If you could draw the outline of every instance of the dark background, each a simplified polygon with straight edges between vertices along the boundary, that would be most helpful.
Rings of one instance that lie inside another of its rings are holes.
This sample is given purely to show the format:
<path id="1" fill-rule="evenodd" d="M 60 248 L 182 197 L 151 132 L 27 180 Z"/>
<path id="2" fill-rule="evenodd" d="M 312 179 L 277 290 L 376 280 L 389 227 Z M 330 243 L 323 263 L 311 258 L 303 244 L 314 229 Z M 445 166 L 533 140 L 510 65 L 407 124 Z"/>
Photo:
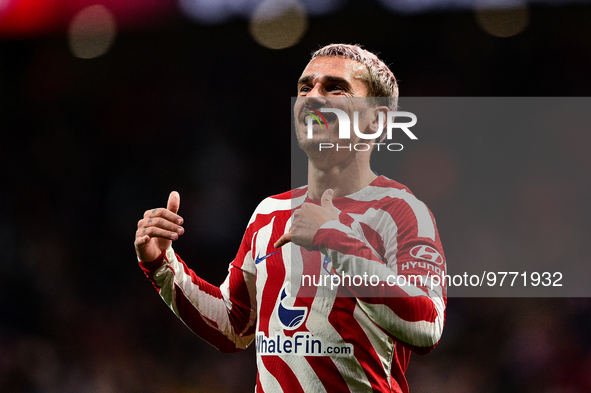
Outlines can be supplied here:
<path id="1" fill-rule="evenodd" d="M 218 25 L 200 25 L 172 12 L 157 22 L 121 29 L 110 51 L 95 59 L 78 59 L 69 50 L 65 33 L 57 29 L 44 34 L 4 35 L 0 43 L 0 318 L 0 392 L 249 392 L 254 390 L 256 372 L 253 347 L 239 354 L 223 355 L 193 335 L 166 307 L 137 266 L 133 243 L 136 224 L 146 209 L 165 205 L 169 191 L 179 190 L 186 232 L 174 247 L 197 273 L 214 284 L 222 283 L 252 211 L 263 197 L 290 189 L 290 96 L 312 50 L 332 42 L 360 43 L 381 55 L 399 78 L 402 96 L 588 96 L 591 91 L 591 5 L 531 6 L 528 27 L 515 37 L 497 38 L 481 30 L 472 11 L 443 11 L 415 14 L 396 14 L 373 2 L 350 1 L 329 15 L 310 17 L 308 30 L 297 45 L 281 50 L 264 49 L 249 36 L 247 19 L 235 18 Z M 553 266 L 557 271 L 572 258 L 585 258 L 591 231 L 589 169 L 591 165 L 589 123 L 541 136 L 533 126 L 517 136 L 459 138 L 453 134 L 424 139 L 392 160 L 390 176 L 410 187 L 431 208 L 437 220 L 450 270 L 456 260 L 475 258 L 502 259 L 508 253 Z M 591 303 L 590 299 L 449 298 L 446 327 L 439 347 L 426 357 L 413 356 L 407 374 L 412 392 L 591 392 Z M 523 150 L 509 148 L 514 138 L 527 142 Z M 552 108 L 539 108 L 542 115 Z"/>

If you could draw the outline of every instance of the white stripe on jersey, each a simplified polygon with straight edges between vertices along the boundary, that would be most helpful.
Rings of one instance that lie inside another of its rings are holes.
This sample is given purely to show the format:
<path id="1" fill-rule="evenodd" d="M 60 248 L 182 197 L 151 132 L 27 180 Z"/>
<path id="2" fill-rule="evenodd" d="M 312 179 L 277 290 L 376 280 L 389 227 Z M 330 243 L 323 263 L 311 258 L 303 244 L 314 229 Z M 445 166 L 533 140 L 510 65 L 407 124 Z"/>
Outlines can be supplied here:
<path id="1" fill-rule="evenodd" d="M 285 356 L 281 358 L 290 368 L 296 376 L 305 375 L 307 378 L 298 378 L 298 381 L 304 392 L 327 392 L 317 374 L 307 361 L 303 361 L 298 356 Z M 270 393 L 274 392 L 273 390 L 269 390 Z"/>
<path id="2" fill-rule="evenodd" d="M 201 290 L 198 285 L 194 284 L 190 276 L 184 272 L 184 268 L 177 259 L 173 249 L 169 247 L 166 252 L 166 259 L 171 266 L 174 274 L 169 274 L 167 264 L 163 264 L 159 269 L 163 274 L 156 273 L 154 277 L 157 284 L 161 289 L 160 294 L 170 307 L 175 314 L 182 320 L 174 294 L 175 286 L 183 293 L 185 299 L 192 304 L 194 308 L 200 311 L 202 315 L 207 315 L 209 318 L 203 318 L 204 322 L 223 333 L 227 337 L 231 339 L 235 342 L 237 347 L 243 349 L 247 347 L 252 340 L 253 335 L 246 337 L 238 337 L 231 324 L 226 306 L 229 302 L 229 299 L 224 298 L 222 303 L 219 299 Z M 210 322 L 210 320 L 216 321 L 217 327 Z M 169 280 L 173 280 L 172 285 L 165 282 Z"/>
<path id="3" fill-rule="evenodd" d="M 257 307 L 256 300 L 255 288 L 254 283 L 256 280 L 256 276 L 246 271 L 242 271 L 243 278 L 246 283 L 253 282 L 253 285 L 247 285 L 248 290 L 251 303 L 250 306 L 250 312 L 249 321 L 241 332 L 239 332 L 239 337 L 244 335 L 252 325 L 256 322 L 257 318 L 256 307 Z M 228 310 L 231 310 L 233 307 L 230 296 L 230 290 L 229 286 L 230 276 L 227 276 L 220 288 L 224 302 Z M 245 348 L 251 343 L 245 341 Z"/>
<path id="4" fill-rule="evenodd" d="M 328 286 L 318 286 L 317 291 L 310 309 L 310 313 L 306 323 L 306 327 L 310 332 L 314 332 L 326 342 L 333 344 L 337 344 L 345 343 L 342 337 L 329 321 L 330 312 L 333 308 L 337 292 Z M 332 360 L 352 392 L 366 390 L 371 386 L 364 371 L 362 366 L 356 357 L 349 357 L 345 358 L 337 357 L 333 357 Z M 299 259 L 301 264 L 301 254 L 298 252 L 293 256 Z M 314 389 L 305 391 L 316 391 Z M 323 275 L 328 273 L 322 272 Z"/>
<path id="5" fill-rule="evenodd" d="M 369 208 L 366 213 L 362 214 L 349 213 L 350 216 L 356 221 L 365 223 L 377 233 L 379 233 L 384 243 L 385 254 L 384 258 L 387 262 L 387 266 L 394 271 L 396 271 L 396 255 L 398 251 L 397 243 L 398 231 L 398 227 L 390 214 L 380 209 Z M 376 250 L 375 251 L 372 246 L 375 255 L 379 256 Z M 371 247 L 371 242 L 366 242 L 367 245 Z"/>
<path id="6" fill-rule="evenodd" d="M 249 226 L 255 221 L 258 214 L 262 214 L 265 215 L 274 213 L 280 211 L 290 210 L 299 206 L 304 202 L 307 194 L 300 197 L 291 199 L 278 199 L 270 197 L 267 198 L 260 203 L 255 210 L 250 219 L 248 225 Z"/>
<path id="7" fill-rule="evenodd" d="M 440 338 L 443 328 L 443 311 L 445 307 L 441 298 L 431 299 L 437 311 L 437 316 L 435 322 L 421 321 L 412 322 L 406 321 L 399 317 L 387 306 L 383 304 L 370 304 L 358 299 L 358 303 L 363 310 L 370 316 L 378 316 L 381 321 L 389 320 L 389 323 L 383 324 L 382 328 L 389 327 L 394 327 L 388 332 L 403 341 L 418 347 L 428 347 L 436 344 Z"/>
<path id="8" fill-rule="evenodd" d="M 406 202 L 413 211 L 417 220 L 418 230 L 418 237 L 430 238 L 431 240 L 435 240 L 435 227 L 428 209 L 424 203 L 408 192 L 404 189 L 399 189 L 384 187 L 378 187 L 370 185 L 360 191 L 349 196 L 348 197 L 355 200 L 361 200 L 365 201 L 372 200 L 380 200 L 386 197 L 402 199 Z M 367 198 L 368 194 L 372 196 L 372 198 Z"/>
<path id="9" fill-rule="evenodd" d="M 252 255 L 253 258 L 265 257 L 272 233 L 275 217 L 273 217 L 269 223 L 261 228 L 253 234 L 253 243 L 256 242 L 255 244 L 252 244 L 251 250 L 255 250 L 259 255 Z M 250 262 L 247 264 L 243 263 L 241 267 L 244 270 L 248 271 L 253 274 L 257 274 L 256 273 L 255 259 L 249 258 L 249 260 L 244 262 Z M 251 255 L 250 251 L 247 255 Z M 263 261 L 258 263 L 264 263 L 264 259 Z"/>
<path id="10" fill-rule="evenodd" d="M 353 315 L 370 341 L 373 348 L 378 355 L 386 374 L 388 377 L 388 383 L 391 387 L 391 373 L 394 350 L 394 341 L 389 337 L 385 336 L 381 329 L 374 323 L 357 303 L 354 310 Z"/>

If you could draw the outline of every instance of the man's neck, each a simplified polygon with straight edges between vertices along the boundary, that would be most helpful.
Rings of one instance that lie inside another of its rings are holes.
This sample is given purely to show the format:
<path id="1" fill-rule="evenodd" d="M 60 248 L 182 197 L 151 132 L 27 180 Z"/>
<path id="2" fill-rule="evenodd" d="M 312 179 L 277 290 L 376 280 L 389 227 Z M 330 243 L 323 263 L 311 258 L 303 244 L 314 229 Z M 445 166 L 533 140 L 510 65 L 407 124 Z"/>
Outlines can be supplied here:
<path id="1" fill-rule="evenodd" d="M 333 189 L 335 198 L 349 195 L 362 189 L 371 183 L 378 176 L 370 169 L 369 160 L 353 160 L 349 163 L 327 167 L 320 167 L 314 164 L 313 160 L 309 160 L 308 169 L 308 197 L 313 200 L 320 200 L 323 193 L 326 189 Z"/>

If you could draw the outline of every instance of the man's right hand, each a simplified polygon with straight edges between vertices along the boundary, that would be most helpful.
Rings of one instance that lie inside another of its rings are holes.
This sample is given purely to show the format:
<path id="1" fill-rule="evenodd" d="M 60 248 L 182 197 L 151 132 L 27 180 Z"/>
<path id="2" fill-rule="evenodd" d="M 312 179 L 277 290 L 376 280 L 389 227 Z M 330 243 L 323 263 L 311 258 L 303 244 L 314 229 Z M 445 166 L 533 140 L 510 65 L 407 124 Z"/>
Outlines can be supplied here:
<path id="1" fill-rule="evenodd" d="M 135 239 L 135 248 L 139 259 L 145 262 L 151 262 L 158 258 L 178 237 L 184 233 L 184 229 L 181 225 L 184 221 L 177 213 L 180 206 L 180 196 L 178 192 L 174 191 L 170 193 L 166 208 L 157 208 L 145 211 L 143 219 L 138 222 L 138 228 Z"/>

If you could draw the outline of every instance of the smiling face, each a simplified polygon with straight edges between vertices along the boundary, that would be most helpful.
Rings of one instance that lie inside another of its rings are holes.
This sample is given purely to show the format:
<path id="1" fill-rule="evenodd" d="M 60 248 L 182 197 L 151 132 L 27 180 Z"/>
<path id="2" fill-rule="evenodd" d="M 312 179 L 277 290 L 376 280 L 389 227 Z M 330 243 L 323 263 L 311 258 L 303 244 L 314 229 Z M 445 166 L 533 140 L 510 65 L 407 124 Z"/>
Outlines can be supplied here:
<path id="1" fill-rule="evenodd" d="M 300 147 L 309 153 L 318 150 L 319 143 L 338 143 L 338 120 L 335 114 L 326 112 L 322 113 L 329 128 L 327 128 L 313 120 L 313 135 L 312 139 L 307 139 L 307 123 L 310 113 L 318 113 L 319 109 L 324 107 L 341 109 L 350 114 L 359 110 L 361 119 L 365 107 L 365 99 L 352 99 L 356 97 L 367 97 L 368 89 L 362 78 L 367 71 L 366 66 L 354 60 L 331 56 L 315 58 L 307 65 L 298 81 L 298 96 L 294 108 L 296 134 Z M 360 127 L 363 127 L 364 122 L 360 120 Z"/>

